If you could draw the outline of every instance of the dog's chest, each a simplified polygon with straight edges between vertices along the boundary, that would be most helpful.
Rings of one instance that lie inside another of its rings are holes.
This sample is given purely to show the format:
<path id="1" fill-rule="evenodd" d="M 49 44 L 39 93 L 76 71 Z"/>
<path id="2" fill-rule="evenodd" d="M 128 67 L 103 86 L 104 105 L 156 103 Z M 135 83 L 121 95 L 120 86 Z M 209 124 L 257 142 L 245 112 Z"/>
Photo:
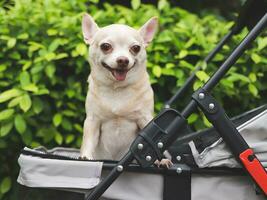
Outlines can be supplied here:
<path id="1" fill-rule="evenodd" d="M 135 138 L 138 131 L 138 129 L 137 124 L 128 120 L 120 118 L 116 118 L 118 119 L 112 119 L 101 124 L 101 129 L 100 142 L 98 148 L 98 150 L 102 152 L 106 152 L 101 154 L 103 155 L 97 155 L 103 157 L 101 156 L 105 155 L 109 158 L 111 158 L 117 160 L 121 158 L 127 151 L 131 143 L 134 139 Z"/>
<path id="2" fill-rule="evenodd" d="M 127 117 L 125 118 L 130 117 L 138 113 L 136 111 L 136 105 L 137 107 L 138 103 L 136 95 L 136 91 L 128 90 L 111 90 L 109 91 L 101 91 L 103 92 L 97 95 L 99 95 L 99 99 L 98 103 L 101 115 L 105 117 Z"/>

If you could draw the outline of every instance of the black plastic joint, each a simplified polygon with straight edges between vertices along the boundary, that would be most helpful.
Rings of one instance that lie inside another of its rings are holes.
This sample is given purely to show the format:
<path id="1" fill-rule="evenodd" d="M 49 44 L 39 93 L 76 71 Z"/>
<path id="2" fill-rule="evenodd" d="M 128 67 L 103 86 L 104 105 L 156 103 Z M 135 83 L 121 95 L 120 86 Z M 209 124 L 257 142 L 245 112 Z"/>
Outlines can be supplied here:
<path id="1" fill-rule="evenodd" d="M 198 104 L 203 111 L 210 114 L 216 114 L 218 111 L 220 106 L 214 98 L 205 90 L 201 88 L 195 92 L 192 96 L 192 97 Z"/>
<path id="2" fill-rule="evenodd" d="M 148 167 L 152 165 L 157 159 L 160 160 L 163 158 L 163 148 L 164 144 L 161 140 L 161 138 L 163 138 L 166 133 L 162 130 L 152 121 L 146 126 L 138 136 L 131 146 L 130 150 L 134 155 L 139 164 L 143 167 Z M 162 143 L 162 147 L 160 149 L 158 143 Z M 150 136 L 153 134 L 152 138 Z"/>
<path id="3" fill-rule="evenodd" d="M 130 150 L 133 154 L 135 158 L 142 167 L 148 167 L 152 165 L 156 160 L 161 160 L 163 157 L 163 153 L 170 145 L 176 138 L 177 132 L 184 129 L 186 124 L 186 119 L 183 118 L 180 113 L 173 109 L 166 109 L 161 113 L 154 119 L 143 129 L 142 129 L 137 137 L 130 147 Z"/>

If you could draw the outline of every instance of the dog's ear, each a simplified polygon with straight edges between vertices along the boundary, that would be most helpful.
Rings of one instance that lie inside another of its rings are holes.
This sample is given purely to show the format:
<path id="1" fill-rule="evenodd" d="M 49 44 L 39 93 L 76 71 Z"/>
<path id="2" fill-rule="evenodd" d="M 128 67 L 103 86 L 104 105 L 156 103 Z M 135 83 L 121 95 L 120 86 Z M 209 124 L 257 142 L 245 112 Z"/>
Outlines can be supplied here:
<path id="1" fill-rule="evenodd" d="M 157 29 L 158 25 L 158 19 L 157 17 L 153 17 L 149 19 L 139 30 L 139 32 L 142 37 L 144 41 L 146 47 L 150 42 L 151 42 Z"/>
<path id="2" fill-rule="evenodd" d="M 92 43 L 92 39 L 95 34 L 99 29 L 99 28 L 92 17 L 88 14 L 84 14 L 82 21 L 82 28 L 84 40 L 86 44 L 90 44 Z"/>

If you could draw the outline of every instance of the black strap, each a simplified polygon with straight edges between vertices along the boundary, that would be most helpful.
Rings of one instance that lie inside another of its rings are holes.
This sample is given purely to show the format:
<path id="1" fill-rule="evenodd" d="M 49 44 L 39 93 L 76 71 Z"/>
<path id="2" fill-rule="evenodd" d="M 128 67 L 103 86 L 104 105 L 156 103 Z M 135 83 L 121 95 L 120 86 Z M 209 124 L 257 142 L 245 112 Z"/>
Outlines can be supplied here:
<path id="1" fill-rule="evenodd" d="M 187 172 L 180 175 L 175 176 L 171 175 L 165 175 L 164 178 L 164 185 L 163 196 L 163 200 L 178 200 L 176 199 L 183 200 L 191 200 L 191 172 Z"/>

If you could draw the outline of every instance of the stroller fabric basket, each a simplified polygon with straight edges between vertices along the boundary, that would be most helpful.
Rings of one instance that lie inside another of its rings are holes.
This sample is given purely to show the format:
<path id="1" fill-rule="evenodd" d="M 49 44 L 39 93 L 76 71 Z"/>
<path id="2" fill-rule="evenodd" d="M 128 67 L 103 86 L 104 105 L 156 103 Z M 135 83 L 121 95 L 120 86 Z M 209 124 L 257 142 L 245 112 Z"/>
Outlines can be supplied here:
<path id="1" fill-rule="evenodd" d="M 227 199 L 231 200 L 259 200 L 266 199 L 258 193 L 252 182 L 240 167 L 238 163 L 229 151 L 227 146 L 221 138 L 217 137 L 211 128 L 200 133 L 201 137 L 208 137 L 212 131 L 213 138 L 205 141 L 210 141 L 205 144 L 199 144 L 199 141 L 192 141 L 183 148 L 175 148 L 175 143 L 170 149 L 172 159 L 175 164 L 169 169 L 162 169 L 154 167 L 142 168 L 138 165 L 133 163 L 126 170 L 109 188 L 100 199 L 110 199 L 145 200 L 149 199 L 158 200 L 163 199 L 170 200 L 174 199 L 189 200 L 223 200 Z M 18 160 L 20 167 L 20 171 L 17 182 L 23 185 L 32 188 L 45 188 L 75 192 L 88 195 L 91 189 L 95 187 L 100 181 L 116 165 L 116 161 L 87 161 L 79 159 L 79 150 L 59 147 L 49 150 L 42 147 L 31 149 L 25 147 Z M 265 169 L 267 168 L 267 112 L 266 105 L 255 110 L 246 113 L 234 119 L 235 124 L 238 125 L 238 129 L 248 144 L 252 147 Z M 179 149 L 179 151 L 172 150 Z"/>

